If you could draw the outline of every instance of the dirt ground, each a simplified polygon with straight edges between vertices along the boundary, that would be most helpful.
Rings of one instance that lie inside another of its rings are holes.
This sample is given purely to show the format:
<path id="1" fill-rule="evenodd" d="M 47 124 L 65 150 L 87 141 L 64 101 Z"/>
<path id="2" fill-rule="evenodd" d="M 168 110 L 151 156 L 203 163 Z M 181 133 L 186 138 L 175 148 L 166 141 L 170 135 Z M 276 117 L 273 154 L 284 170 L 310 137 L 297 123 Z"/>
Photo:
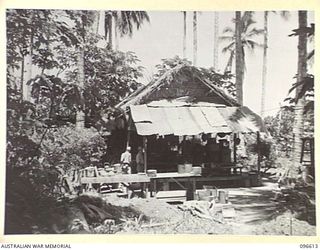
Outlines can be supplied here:
<path id="1" fill-rule="evenodd" d="M 129 234 L 135 234 L 139 233 L 146 234 L 207 234 L 232 235 L 316 235 L 316 227 L 303 220 L 298 220 L 295 211 L 291 211 L 284 203 L 286 201 L 275 199 L 278 190 L 277 183 L 269 180 L 265 179 L 262 187 L 240 188 L 231 188 L 223 189 L 229 191 L 229 200 L 232 204 L 235 210 L 235 218 L 224 219 L 221 213 L 216 215 L 214 220 L 200 218 L 192 214 L 188 211 L 183 211 L 176 205 L 170 205 L 163 201 L 152 198 L 147 199 L 135 198 L 131 199 L 119 198 L 115 196 L 109 196 L 105 198 L 106 202 L 116 206 L 125 207 L 131 207 L 141 214 L 141 218 L 126 222 L 122 229 L 116 233 Z"/>
<path id="2" fill-rule="evenodd" d="M 139 224 L 134 221 L 125 226 L 119 233 L 136 234 L 136 233 L 157 234 L 230 234 L 232 231 L 231 226 L 226 223 L 220 223 L 212 220 L 200 218 L 197 217 L 188 212 L 180 210 L 177 205 L 170 205 L 163 201 L 153 198 L 145 199 L 137 198 L 129 199 L 119 198 L 115 196 L 110 196 L 105 199 L 113 205 L 126 207 L 129 206 L 144 215 L 147 220 Z"/>
<path id="3" fill-rule="evenodd" d="M 271 182 L 268 180 L 264 180 L 263 186 L 259 187 L 246 188 L 228 189 L 230 200 L 233 204 L 237 213 L 236 219 L 230 223 L 233 225 L 233 233 L 243 235 L 290 235 L 303 236 L 316 235 L 316 227 L 303 220 L 297 219 L 298 215 L 298 208 L 292 206 L 288 200 L 278 199 L 276 198 L 280 191 L 276 182 Z M 315 224 L 315 219 L 314 215 L 315 211 L 310 208 L 307 212 L 309 217 L 313 218 L 313 224 Z"/>

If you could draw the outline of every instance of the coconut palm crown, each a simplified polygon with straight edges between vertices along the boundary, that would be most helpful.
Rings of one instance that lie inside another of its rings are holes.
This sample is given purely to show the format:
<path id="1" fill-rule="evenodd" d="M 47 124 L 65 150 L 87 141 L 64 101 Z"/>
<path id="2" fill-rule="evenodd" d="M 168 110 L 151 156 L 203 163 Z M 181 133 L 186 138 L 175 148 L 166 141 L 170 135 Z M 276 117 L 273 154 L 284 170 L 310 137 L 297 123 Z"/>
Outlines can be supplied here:
<path id="1" fill-rule="evenodd" d="M 240 27 L 241 31 L 241 38 L 243 61 L 245 63 L 245 52 L 246 48 L 249 52 L 253 52 L 256 47 L 263 47 L 263 45 L 259 43 L 254 40 L 257 36 L 262 35 L 265 31 L 262 29 L 258 29 L 254 26 L 256 22 L 252 19 L 252 12 L 246 11 L 241 18 L 241 23 Z M 230 27 L 226 27 L 223 31 L 224 35 L 219 37 L 219 41 L 228 42 L 230 43 L 222 49 L 222 53 L 230 53 L 229 59 L 225 69 L 225 71 L 231 71 L 234 58 L 235 54 L 235 42 L 236 34 L 235 29 Z M 246 64 L 244 63 L 244 68 Z M 235 20 L 232 21 L 235 22 Z"/>

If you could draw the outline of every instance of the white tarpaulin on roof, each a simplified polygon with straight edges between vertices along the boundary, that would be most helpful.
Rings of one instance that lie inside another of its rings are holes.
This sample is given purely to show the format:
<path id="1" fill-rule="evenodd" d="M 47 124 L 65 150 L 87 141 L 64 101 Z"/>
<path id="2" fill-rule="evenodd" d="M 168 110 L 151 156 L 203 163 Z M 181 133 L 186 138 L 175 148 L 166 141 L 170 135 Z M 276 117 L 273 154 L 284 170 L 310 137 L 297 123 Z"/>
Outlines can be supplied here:
<path id="1" fill-rule="evenodd" d="M 166 105 L 162 106 L 136 105 L 130 106 L 131 116 L 136 130 L 139 135 L 169 135 L 171 134 L 179 136 L 186 135 L 195 135 L 205 133 L 205 134 L 210 133 L 215 134 L 219 133 L 242 132 L 246 133 L 249 132 L 266 131 L 261 118 L 246 107 L 218 107 L 205 105 L 201 106 L 199 104 L 191 106 L 170 106 Z"/>
<path id="2" fill-rule="evenodd" d="M 187 135 L 194 135 L 204 133 L 217 133 L 221 132 L 228 133 L 232 132 L 227 123 L 215 107 L 189 107 L 185 106 L 173 107 L 149 107 L 146 105 L 135 105 L 130 107 L 131 112 L 131 116 L 135 125 L 138 135 L 151 135 L 155 134 L 162 135 L 166 135 L 173 134 L 178 136 Z"/>

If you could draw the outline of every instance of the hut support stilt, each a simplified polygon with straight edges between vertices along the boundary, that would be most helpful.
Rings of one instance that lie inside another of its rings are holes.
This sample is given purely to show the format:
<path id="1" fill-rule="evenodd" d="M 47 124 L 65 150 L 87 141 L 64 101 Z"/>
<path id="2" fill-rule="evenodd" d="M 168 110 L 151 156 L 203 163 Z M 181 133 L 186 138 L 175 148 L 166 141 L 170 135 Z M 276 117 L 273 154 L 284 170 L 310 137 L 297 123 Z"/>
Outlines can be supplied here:
<path id="1" fill-rule="evenodd" d="M 144 160 L 144 171 L 146 174 L 147 170 L 147 138 L 145 135 L 143 138 L 143 144 Z"/>
<path id="2" fill-rule="evenodd" d="M 258 169 L 258 178 L 260 179 L 258 179 L 260 183 L 261 172 L 260 174 L 261 168 L 261 144 L 260 137 L 260 133 L 258 130 L 257 135 L 257 143 L 258 159 L 257 165 Z"/>
<path id="3" fill-rule="evenodd" d="M 237 135 L 238 134 L 234 133 L 233 142 L 233 160 L 235 165 L 237 162 L 237 147 L 236 143 Z"/>

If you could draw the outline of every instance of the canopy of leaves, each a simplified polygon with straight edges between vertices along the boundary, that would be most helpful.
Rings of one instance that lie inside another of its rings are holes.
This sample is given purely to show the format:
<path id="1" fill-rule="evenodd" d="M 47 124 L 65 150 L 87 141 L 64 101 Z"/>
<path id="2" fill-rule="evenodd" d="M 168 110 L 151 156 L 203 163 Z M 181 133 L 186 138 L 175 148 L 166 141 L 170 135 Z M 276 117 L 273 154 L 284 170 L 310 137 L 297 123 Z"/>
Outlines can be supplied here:
<path id="1" fill-rule="evenodd" d="M 40 210 L 34 208 L 33 204 L 41 206 L 48 203 L 48 199 L 60 197 L 62 193 L 60 187 L 62 175 L 71 168 L 84 168 L 92 163 L 97 166 L 102 163 L 106 148 L 105 138 L 95 129 L 76 130 L 74 126 L 76 111 L 82 110 L 95 118 L 93 123 L 102 119 L 100 113 L 109 110 L 115 114 L 111 107 L 139 86 L 138 79 L 141 75 L 141 67 L 137 66 L 138 58 L 131 52 L 116 52 L 106 48 L 98 48 L 96 42 L 101 38 L 90 31 L 95 15 L 95 11 L 34 10 L 17 10 L 9 9 L 7 13 L 7 146 L 6 170 L 7 191 L 6 224 L 6 231 L 13 227 L 12 231 L 18 230 L 11 222 L 23 223 L 23 233 L 29 232 L 36 221 L 31 220 L 37 216 L 33 213 Z M 80 73 L 78 68 L 79 52 L 83 52 L 85 83 L 83 88 L 79 87 L 78 77 Z M 23 67 L 26 55 L 31 55 L 31 66 L 36 75 L 29 79 L 23 79 L 24 71 L 30 72 L 30 68 Z M 31 88 L 31 100 L 23 99 L 22 91 L 25 84 Z"/>

